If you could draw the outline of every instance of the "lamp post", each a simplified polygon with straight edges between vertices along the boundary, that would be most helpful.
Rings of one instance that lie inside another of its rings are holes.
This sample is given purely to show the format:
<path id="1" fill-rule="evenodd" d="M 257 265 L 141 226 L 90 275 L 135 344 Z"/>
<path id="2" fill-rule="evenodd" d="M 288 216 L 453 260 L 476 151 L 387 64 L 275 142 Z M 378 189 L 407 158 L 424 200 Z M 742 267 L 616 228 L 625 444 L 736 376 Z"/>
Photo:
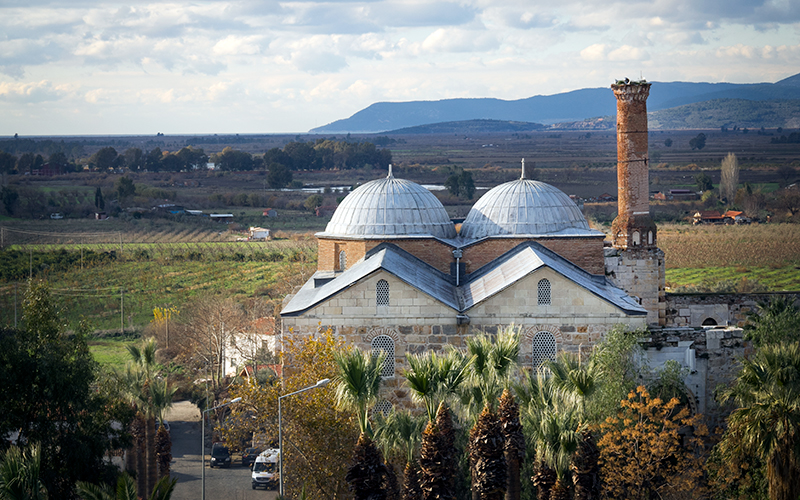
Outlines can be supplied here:
<path id="1" fill-rule="evenodd" d="M 283 465 L 283 458 L 284 454 L 282 436 L 282 415 L 281 400 L 284 398 L 327 385 L 330 381 L 330 379 L 326 378 L 318 381 L 315 385 L 309 386 L 294 392 L 278 397 L 279 407 L 278 421 L 279 427 L 279 493 L 282 498 L 284 496 Z"/>
<path id="2" fill-rule="evenodd" d="M 201 414 L 201 486 L 201 499 L 205 500 L 205 423 L 206 413 L 222 407 L 224 407 L 241 401 L 242 397 L 237 397 L 229 402 L 204 410 Z"/>

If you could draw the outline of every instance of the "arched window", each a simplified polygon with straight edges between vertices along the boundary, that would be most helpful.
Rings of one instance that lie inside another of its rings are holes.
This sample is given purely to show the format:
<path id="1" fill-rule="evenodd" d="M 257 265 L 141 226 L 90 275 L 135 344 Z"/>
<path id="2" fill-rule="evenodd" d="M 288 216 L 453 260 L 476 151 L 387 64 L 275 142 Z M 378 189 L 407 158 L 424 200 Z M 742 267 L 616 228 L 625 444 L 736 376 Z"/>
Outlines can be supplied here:
<path id="1" fill-rule="evenodd" d="M 376 289 L 376 303 L 379 310 L 383 308 L 388 308 L 389 304 L 389 283 L 385 280 L 382 279 L 377 282 Z"/>
<path id="2" fill-rule="evenodd" d="M 385 353 L 385 358 L 381 370 L 381 377 L 386 378 L 395 376 L 395 347 L 394 340 L 390 337 L 386 335 L 377 335 L 371 342 L 372 352 L 373 356 L 378 356 L 381 352 Z"/>
<path id="3" fill-rule="evenodd" d="M 551 285 L 548 279 L 544 278 L 539 281 L 537 287 L 538 294 L 537 295 L 537 301 L 538 305 L 551 305 Z"/>
<path id="4" fill-rule="evenodd" d="M 346 268 L 346 254 L 344 250 L 340 251 L 338 256 L 339 264 L 339 270 L 343 272 Z"/>
<path id="5" fill-rule="evenodd" d="M 653 243 L 653 231 L 649 231 L 648 234 L 648 245 L 652 245 Z"/>
<path id="6" fill-rule="evenodd" d="M 639 246 L 641 243 L 640 234 L 637 230 L 632 233 L 632 242 L 633 246 Z"/>
<path id="7" fill-rule="evenodd" d="M 554 336 L 551 332 L 545 331 L 540 331 L 535 334 L 532 341 L 532 368 L 539 368 L 547 360 L 555 361 L 556 355 L 556 341 Z"/>
<path id="8" fill-rule="evenodd" d="M 383 414 L 384 417 L 388 416 L 392 409 L 392 404 L 386 400 L 382 400 L 375 404 L 375 405 L 372 409 L 372 413 L 374 414 L 379 412 Z"/>
<path id="9" fill-rule="evenodd" d="M 716 320 L 712 318 L 707 318 L 702 322 L 702 326 L 717 326 L 718 324 Z"/>

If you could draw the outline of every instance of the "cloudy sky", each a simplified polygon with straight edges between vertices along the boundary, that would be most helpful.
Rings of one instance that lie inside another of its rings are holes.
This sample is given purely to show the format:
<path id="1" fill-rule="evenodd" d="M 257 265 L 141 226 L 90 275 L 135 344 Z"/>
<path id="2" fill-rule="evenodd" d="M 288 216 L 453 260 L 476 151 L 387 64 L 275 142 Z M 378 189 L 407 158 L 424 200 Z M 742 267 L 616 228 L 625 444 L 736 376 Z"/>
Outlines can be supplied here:
<path id="1" fill-rule="evenodd" d="M 405 0 L 185 1 L 165 2 L 88 0 L 0 0 L 0 135 L 154 134 L 255 133 L 303 132 L 355 113 L 374 102 L 488 97 L 515 99 L 611 84 L 616 78 L 642 76 L 650 81 L 773 82 L 800 72 L 800 0 L 561 0 L 557 1 L 505 0 Z"/>

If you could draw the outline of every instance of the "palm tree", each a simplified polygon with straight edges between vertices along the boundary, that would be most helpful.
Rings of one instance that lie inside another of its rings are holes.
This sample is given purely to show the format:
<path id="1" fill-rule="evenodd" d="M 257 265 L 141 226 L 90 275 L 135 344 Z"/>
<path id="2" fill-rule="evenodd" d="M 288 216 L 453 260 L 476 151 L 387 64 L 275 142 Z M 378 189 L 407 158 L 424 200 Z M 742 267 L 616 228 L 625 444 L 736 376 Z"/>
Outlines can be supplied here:
<path id="1" fill-rule="evenodd" d="M 569 480 L 571 462 L 573 454 L 578 448 L 581 438 L 578 428 L 577 410 L 566 405 L 549 408 L 533 409 L 529 413 L 531 435 L 537 454 L 538 470 L 537 474 L 540 478 L 534 480 L 540 490 L 539 499 L 564 500 L 569 499 Z M 552 481 L 553 471 L 555 475 L 555 482 L 548 493 L 547 488 Z"/>
<path id="2" fill-rule="evenodd" d="M 338 369 L 335 379 L 336 405 L 343 409 L 355 411 L 359 423 L 360 435 L 354 451 L 353 464 L 348 471 L 345 478 L 355 495 L 356 500 L 369 499 L 379 500 L 387 497 L 383 485 L 386 476 L 386 472 L 381 455 L 372 439 L 373 433 L 369 418 L 369 410 L 378 398 L 381 381 L 381 371 L 385 355 L 382 353 L 376 356 L 356 348 L 348 351 L 334 353 L 334 360 Z"/>
<path id="3" fill-rule="evenodd" d="M 495 412 L 487 404 L 482 412 L 475 425 L 470 432 L 470 455 L 473 481 L 472 485 L 473 497 L 483 500 L 500 500 L 505 499 L 507 479 L 507 469 L 504 455 L 503 436 L 500 422 Z"/>
<path id="4" fill-rule="evenodd" d="M 572 480 L 575 487 L 575 498 L 579 500 L 588 500 L 598 498 L 600 493 L 599 484 L 599 451 L 591 432 L 586 428 L 589 418 L 587 411 L 587 403 L 596 392 L 600 375 L 599 370 L 594 362 L 582 363 L 580 357 L 574 354 L 565 352 L 560 354 L 555 362 L 548 361 L 545 365 L 550 374 L 548 381 L 557 392 L 560 398 L 570 402 L 577 410 L 578 426 L 584 429 L 580 435 L 581 442 L 577 449 L 570 465 Z"/>
<path id="5" fill-rule="evenodd" d="M 782 297 L 778 297 L 766 302 L 758 302 L 758 312 L 748 312 L 745 327 L 746 338 L 753 341 L 757 347 L 774 343 L 800 340 L 800 309 L 794 303 L 793 299 Z"/>
<path id="6" fill-rule="evenodd" d="M 742 369 L 733 388 L 722 393 L 723 401 L 736 401 L 741 407 L 732 412 L 728 420 L 728 428 L 720 445 L 724 455 L 730 459 L 736 459 L 744 454 L 752 454 L 767 463 L 768 492 L 770 500 L 796 500 L 800 495 L 800 482 L 796 480 L 800 475 L 800 343 L 794 342 L 786 345 L 777 344 L 764 346 L 750 359 L 742 359 Z"/>
<path id="7" fill-rule="evenodd" d="M 0 500 L 47 500 L 48 492 L 40 479 L 41 461 L 41 448 L 37 445 L 32 445 L 24 449 L 13 446 L 0 455 Z"/>
<path id="8" fill-rule="evenodd" d="M 421 440 L 425 420 L 406 411 L 395 411 L 385 418 L 378 417 L 376 424 L 376 439 L 384 449 L 384 454 L 388 455 L 389 450 L 400 450 L 405 458 L 404 481 L 401 494 L 402 500 L 418 500 L 421 496 L 419 481 L 419 465 L 416 459 L 416 452 Z"/>
<path id="9" fill-rule="evenodd" d="M 157 479 L 157 465 L 155 445 L 155 425 L 156 415 L 159 410 L 154 406 L 152 396 L 152 387 L 158 366 L 156 360 L 157 341 L 153 338 L 142 340 L 140 345 L 132 344 L 128 346 L 129 358 L 130 363 L 123 377 L 129 390 L 129 399 L 137 406 L 138 414 L 144 425 L 144 468 L 137 467 L 137 480 L 140 492 L 152 490 Z M 138 457 L 139 466 L 143 457 Z"/>
<path id="10" fill-rule="evenodd" d="M 525 454 L 525 439 L 519 417 L 519 407 L 510 391 L 506 388 L 501 396 L 498 411 L 504 442 L 504 452 L 507 468 L 506 500 L 521 500 L 521 469 Z"/>
<path id="11" fill-rule="evenodd" d="M 137 494 L 135 481 L 126 473 L 124 473 L 118 478 L 116 488 L 107 485 L 99 486 L 91 483 L 83 482 L 77 482 L 77 489 L 80 496 L 85 500 L 137 500 L 140 498 Z M 172 494 L 178 479 L 171 479 L 167 477 L 162 477 L 155 485 L 148 500 L 170 500 Z"/>
<path id="12" fill-rule="evenodd" d="M 435 420 L 429 423 L 423 433 L 420 454 L 420 464 L 421 474 L 420 487 L 422 491 L 421 500 L 451 500 L 455 499 L 454 490 L 454 480 L 457 474 L 457 462 L 455 446 L 455 439 L 451 414 L 443 400 L 438 407 Z"/>
<path id="13" fill-rule="evenodd" d="M 406 358 L 411 369 L 403 371 L 403 375 L 415 401 L 420 402 L 425 406 L 429 422 L 434 422 L 440 403 L 454 396 L 468 375 L 468 368 L 472 360 L 456 350 L 450 350 L 443 355 L 439 355 L 432 350 L 420 355 L 409 354 Z"/>
<path id="14" fill-rule="evenodd" d="M 150 400 L 156 417 L 160 425 L 156 434 L 155 454 L 157 459 L 157 473 L 159 478 L 169 476 L 170 468 L 169 464 L 172 458 L 171 451 L 171 437 L 164 424 L 164 411 L 172 407 L 172 400 L 177 388 L 170 385 L 166 379 L 160 380 L 154 380 L 150 386 Z"/>

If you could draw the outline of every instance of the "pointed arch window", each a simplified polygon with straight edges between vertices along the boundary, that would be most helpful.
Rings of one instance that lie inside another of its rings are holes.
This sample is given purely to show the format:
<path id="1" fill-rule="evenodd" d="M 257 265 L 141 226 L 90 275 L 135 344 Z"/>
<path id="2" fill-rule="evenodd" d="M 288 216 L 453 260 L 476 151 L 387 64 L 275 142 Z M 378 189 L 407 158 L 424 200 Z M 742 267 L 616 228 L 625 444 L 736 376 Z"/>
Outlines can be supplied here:
<path id="1" fill-rule="evenodd" d="M 340 250 L 338 257 L 339 271 L 344 271 L 346 268 L 346 254 L 344 250 L 342 250 L 341 252 Z"/>
<path id="2" fill-rule="evenodd" d="M 544 278 L 538 281 L 537 288 L 537 305 L 551 305 L 551 284 L 549 280 Z"/>

